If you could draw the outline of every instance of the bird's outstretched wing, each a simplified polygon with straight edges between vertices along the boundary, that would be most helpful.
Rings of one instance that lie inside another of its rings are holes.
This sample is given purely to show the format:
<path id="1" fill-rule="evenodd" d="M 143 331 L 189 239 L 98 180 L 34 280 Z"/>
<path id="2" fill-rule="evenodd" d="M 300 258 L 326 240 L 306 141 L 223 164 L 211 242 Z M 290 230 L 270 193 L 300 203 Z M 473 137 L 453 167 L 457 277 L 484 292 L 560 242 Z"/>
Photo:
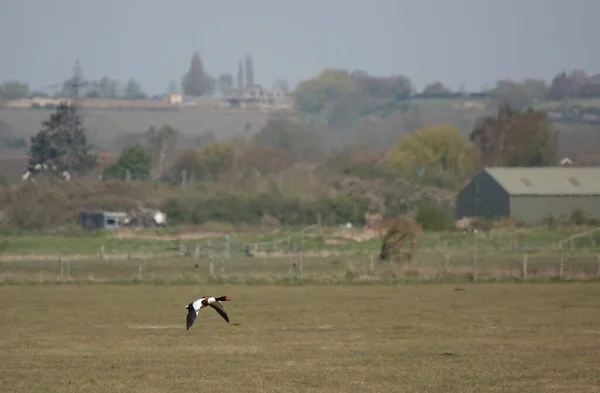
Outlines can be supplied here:
<path id="1" fill-rule="evenodd" d="M 228 323 L 229 323 L 229 318 L 227 314 L 224 309 L 223 305 L 218 301 L 217 301 L 209 305 L 216 310 L 223 319 Z"/>
<path id="2" fill-rule="evenodd" d="M 193 324 L 197 316 L 195 311 L 189 311 L 186 318 L 186 330 L 190 330 L 189 329 Z"/>

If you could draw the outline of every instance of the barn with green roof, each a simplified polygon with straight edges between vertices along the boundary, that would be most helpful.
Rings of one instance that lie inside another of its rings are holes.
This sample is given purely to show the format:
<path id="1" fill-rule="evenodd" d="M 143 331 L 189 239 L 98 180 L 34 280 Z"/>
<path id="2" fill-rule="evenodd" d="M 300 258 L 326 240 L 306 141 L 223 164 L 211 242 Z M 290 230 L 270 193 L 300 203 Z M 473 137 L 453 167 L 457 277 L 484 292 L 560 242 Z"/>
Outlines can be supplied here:
<path id="1" fill-rule="evenodd" d="M 469 217 L 483 217 L 492 219 L 505 218 L 517 219 L 531 224 L 538 223 L 549 217 L 557 219 L 568 219 L 575 208 L 586 212 L 589 218 L 600 219 L 600 167 L 553 167 L 515 168 L 493 167 L 479 172 L 458 194 L 456 204 L 456 214 L 458 219 Z"/>

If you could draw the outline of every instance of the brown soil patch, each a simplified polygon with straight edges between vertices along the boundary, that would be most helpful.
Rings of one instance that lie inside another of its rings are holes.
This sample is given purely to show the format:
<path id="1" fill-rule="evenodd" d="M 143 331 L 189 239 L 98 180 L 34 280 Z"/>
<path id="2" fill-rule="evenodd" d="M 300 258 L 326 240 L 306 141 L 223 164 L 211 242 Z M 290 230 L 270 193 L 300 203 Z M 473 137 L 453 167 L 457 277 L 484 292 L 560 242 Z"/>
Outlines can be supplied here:
<path id="1" fill-rule="evenodd" d="M 336 245 L 345 244 L 346 242 L 346 240 L 334 239 L 326 239 L 324 242 L 325 244 L 330 245 Z"/>
<path id="2" fill-rule="evenodd" d="M 142 239 L 163 240 L 174 241 L 172 240 L 191 239 L 198 239 L 211 238 L 224 236 L 227 234 L 215 232 L 190 232 L 178 234 L 170 235 L 166 234 L 162 235 L 157 233 L 158 234 L 149 234 L 145 233 L 143 234 L 132 231 L 126 230 L 128 231 L 118 231 L 109 236 L 112 238 L 119 239 Z"/>
<path id="3" fill-rule="evenodd" d="M 366 241 L 371 239 L 380 237 L 379 233 L 377 229 L 361 228 L 363 229 L 356 229 L 337 229 L 330 234 L 331 237 L 343 238 L 351 240 L 358 242 Z"/>

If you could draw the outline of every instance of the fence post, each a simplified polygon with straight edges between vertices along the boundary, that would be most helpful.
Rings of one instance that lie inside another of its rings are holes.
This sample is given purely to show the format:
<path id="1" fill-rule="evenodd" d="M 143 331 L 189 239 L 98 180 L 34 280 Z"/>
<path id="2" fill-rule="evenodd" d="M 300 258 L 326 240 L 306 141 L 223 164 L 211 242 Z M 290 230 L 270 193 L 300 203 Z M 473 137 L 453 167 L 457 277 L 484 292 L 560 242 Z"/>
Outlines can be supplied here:
<path id="1" fill-rule="evenodd" d="M 301 252 L 300 257 L 299 270 L 299 274 L 300 284 L 304 283 L 303 282 L 303 270 L 304 254 L 305 253 Z"/>
<path id="2" fill-rule="evenodd" d="M 289 246 L 289 255 L 288 253 L 289 261 L 289 270 L 288 268 L 289 273 L 287 273 L 291 276 L 294 271 L 295 273 L 294 258 L 294 249 L 291 236 L 289 236 L 288 244 Z"/>
<path id="3" fill-rule="evenodd" d="M 292 273 L 295 273 L 295 269 L 293 255 L 294 254 L 290 253 L 289 258 L 289 268 L 288 273 L 291 277 Z"/>
<path id="4" fill-rule="evenodd" d="M 60 278 L 62 280 L 64 275 L 63 268 L 63 263 L 61 258 L 59 256 L 58 261 L 58 262 Z"/>
<path id="5" fill-rule="evenodd" d="M 559 274 L 559 278 L 561 278 L 563 277 L 564 269 L 564 251 L 561 243 L 560 248 L 560 257 Z"/>
<path id="6" fill-rule="evenodd" d="M 212 258 L 210 258 L 209 263 L 209 275 L 210 277 L 214 277 L 214 266 Z"/>
<path id="7" fill-rule="evenodd" d="M 100 247 L 100 257 L 103 262 L 105 259 L 105 250 L 104 245 L 103 243 Z"/>
<path id="8" fill-rule="evenodd" d="M 231 242 L 230 244 L 231 240 L 229 233 L 226 237 L 226 257 L 229 258 L 231 250 L 230 251 Z"/>
<path id="9" fill-rule="evenodd" d="M 200 255 L 200 251 L 198 243 L 196 243 L 195 246 L 193 254 L 193 258 L 194 260 L 198 260 Z"/>
<path id="10" fill-rule="evenodd" d="M 372 275 L 374 275 L 375 271 L 375 265 L 374 261 L 375 259 L 373 255 L 370 255 L 370 260 L 369 273 Z"/>
<path id="11" fill-rule="evenodd" d="M 318 233 L 320 237 L 322 234 L 321 217 L 321 212 L 317 213 L 317 219 Z"/>
<path id="12" fill-rule="evenodd" d="M 304 283 L 303 282 L 303 272 L 304 252 L 304 236 L 302 232 L 300 239 L 300 261 L 299 266 L 300 284 Z"/>
<path id="13" fill-rule="evenodd" d="M 444 266 L 444 272 L 447 273 L 449 268 L 450 258 L 450 253 L 446 253 L 445 255 Z"/>
<path id="14" fill-rule="evenodd" d="M 473 233 L 473 242 L 472 263 L 472 280 L 473 282 L 477 281 L 478 277 L 477 270 L 477 248 L 476 235 L 474 230 Z"/>
<path id="15" fill-rule="evenodd" d="M 213 255 L 211 247 L 211 240 L 207 240 L 206 242 L 207 250 L 209 261 L 209 274 L 212 278 L 214 275 L 214 268 Z"/>
<path id="16" fill-rule="evenodd" d="M 523 254 L 522 265 L 522 275 L 523 279 L 527 279 L 528 275 L 528 270 L 527 266 L 528 262 L 528 257 L 527 253 L 525 253 Z"/>
<path id="17" fill-rule="evenodd" d="M 221 259 L 220 271 L 223 276 L 225 273 L 225 260 L 223 259 Z"/>

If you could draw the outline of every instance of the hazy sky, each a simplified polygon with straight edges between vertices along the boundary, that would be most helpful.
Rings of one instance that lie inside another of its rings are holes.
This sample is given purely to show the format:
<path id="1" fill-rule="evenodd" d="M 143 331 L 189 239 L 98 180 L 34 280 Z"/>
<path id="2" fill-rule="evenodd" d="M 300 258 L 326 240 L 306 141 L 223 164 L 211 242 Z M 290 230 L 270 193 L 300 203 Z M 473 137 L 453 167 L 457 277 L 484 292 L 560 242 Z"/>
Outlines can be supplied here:
<path id="1" fill-rule="evenodd" d="M 532 76 L 550 79 L 559 71 L 580 68 L 590 73 L 600 73 L 600 53 L 598 49 L 600 0 L 293 0 L 177 0 L 0 0 L 0 80 L 17 79 L 29 81 L 33 89 L 60 82 L 70 76 L 74 59 L 80 59 L 86 79 L 95 79 L 104 75 L 123 80 L 134 76 L 148 93 L 163 93 L 171 79 L 179 80 L 186 70 L 193 51 L 199 51 L 208 71 L 216 75 L 222 72 L 237 72 L 237 61 L 249 52 L 253 55 L 256 82 L 270 87 L 275 78 L 286 78 L 292 87 L 299 81 L 312 77 L 327 66 L 366 70 L 377 75 L 402 74 L 409 76 L 419 90 L 428 82 L 439 80 L 455 89 L 462 83 L 470 90 L 479 90 L 485 82 L 491 85 L 499 78 L 519 79 Z"/>

